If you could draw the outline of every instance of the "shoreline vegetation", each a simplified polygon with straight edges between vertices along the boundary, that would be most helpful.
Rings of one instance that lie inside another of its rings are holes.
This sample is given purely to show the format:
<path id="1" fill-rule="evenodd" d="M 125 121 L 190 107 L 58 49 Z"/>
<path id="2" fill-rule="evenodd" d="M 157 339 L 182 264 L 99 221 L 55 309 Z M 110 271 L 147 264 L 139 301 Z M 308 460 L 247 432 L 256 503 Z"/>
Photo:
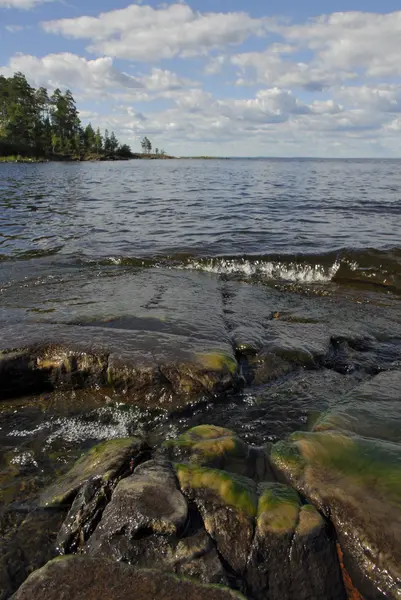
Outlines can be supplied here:
<path id="1" fill-rule="evenodd" d="M 141 142 L 142 153 L 134 153 L 128 144 L 121 144 L 113 131 L 101 131 L 99 127 L 94 128 L 91 123 L 83 125 L 73 96 L 70 90 L 62 91 L 58 88 L 50 95 L 45 87 L 35 88 L 30 86 L 24 74 L 18 72 L 8 78 L 0 75 L 0 162 L 18 163 L 23 162 L 29 163 L 57 161 L 64 162 L 146 159 L 173 159 L 163 149 L 153 148 L 150 140 L 145 136 Z"/>

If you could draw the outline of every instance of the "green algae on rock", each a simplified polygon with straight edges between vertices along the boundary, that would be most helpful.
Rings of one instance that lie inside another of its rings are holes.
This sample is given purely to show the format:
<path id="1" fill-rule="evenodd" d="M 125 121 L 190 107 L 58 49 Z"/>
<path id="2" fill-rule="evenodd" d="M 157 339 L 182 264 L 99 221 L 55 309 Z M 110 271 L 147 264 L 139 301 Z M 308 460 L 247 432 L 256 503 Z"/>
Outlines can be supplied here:
<path id="1" fill-rule="evenodd" d="M 301 504 L 300 498 L 296 491 L 289 487 L 278 483 L 266 483 L 260 485 L 258 490 L 259 494 L 257 513 L 257 527 L 260 532 L 285 533 L 294 530 L 297 526 Z"/>
<path id="2" fill-rule="evenodd" d="M 185 460 L 192 464 L 220 469 L 248 477 L 258 481 L 272 478 L 267 461 L 267 456 L 264 449 L 250 446 L 229 429 L 212 425 L 200 425 L 183 433 L 177 438 L 169 440 L 163 444 L 172 459 L 180 462 Z"/>
<path id="3" fill-rule="evenodd" d="M 50 562 L 46 566 L 32 574 L 20 588 L 14 596 L 14 600 L 31 600 L 36 597 L 45 600 L 60 600 L 60 591 L 66 597 L 76 600 L 98 600 L 102 598 L 109 600 L 148 600 L 155 598 L 162 600 L 175 600 L 180 597 L 191 600 L 246 600 L 241 594 L 224 586 L 206 585 L 190 580 L 171 575 L 155 570 L 137 569 L 126 564 L 82 556 L 71 556 L 56 559 Z"/>
<path id="4" fill-rule="evenodd" d="M 281 483 L 263 483 L 258 486 L 259 497 L 255 533 L 247 564 L 246 578 L 251 595 L 257 600 L 263 600 L 267 597 L 271 600 L 308 600 L 312 598 L 323 598 L 327 600 L 345 600 L 345 594 L 338 562 L 336 558 L 336 550 L 334 540 L 327 535 L 325 522 L 313 506 L 303 505 L 300 497 L 295 490 Z"/>
<path id="5" fill-rule="evenodd" d="M 195 505 L 201 516 L 206 530 L 215 543 L 219 553 L 237 576 L 241 577 L 245 571 L 247 559 L 254 531 L 254 519 L 257 509 L 257 502 L 256 483 L 248 478 L 224 471 L 186 464 L 176 464 L 175 467 L 182 492 Z"/>
<path id="6" fill-rule="evenodd" d="M 277 444 L 273 449 L 271 458 L 278 471 L 297 489 L 326 514 L 335 526 L 350 574 L 361 592 L 370 598 L 380 597 L 379 589 L 388 597 L 395 600 L 401 598 L 401 446 L 393 443 L 350 435 L 334 431 L 321 432 L 293 434 L 288 442 Z"/>
<path id="7" fill-rule="evenodd" d="M 257 505 L 256 484 L 250 479 L 221 470 L 185 464 L 176 464 L 175 466 L 177 475 L 181 488 L 185 492 L 203 496 L 209 500 L 218 502 L 239 511 L 252 518 L 256 515 Z"/>
<path id="8" fill-rule="evenodd" d="M 125 472 L 129 472 L 131 459 L 135 461 L 143 459 L 147 451 L 147 445 L 141 437 L 110 440 L 99 444 L 92 448 L 76 462 L 72 469 L 42 493 L 40 500 L 41 505 L 47 507 L 67 504 L 73 500 L 79 489 L 87 480 L 94 478 L 101 478 L 105 483 L 116 479 Z"/>

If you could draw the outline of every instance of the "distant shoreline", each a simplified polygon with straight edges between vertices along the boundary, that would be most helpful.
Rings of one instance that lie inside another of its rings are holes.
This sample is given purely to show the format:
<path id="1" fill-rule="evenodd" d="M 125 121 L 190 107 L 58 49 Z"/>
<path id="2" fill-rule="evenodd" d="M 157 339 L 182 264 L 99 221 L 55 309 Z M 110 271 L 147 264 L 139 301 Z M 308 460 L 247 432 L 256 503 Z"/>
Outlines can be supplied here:
<path id="1" fill-rule="evenodd" d="M 229 160 L 231 157 L 205 156 L 179 156 L 179 157 L 167 155 L 133 153 L 132 157 L 107 157 L 101 156 L 80 157 L 69 157 L 57 156 L 50 158 L 38 158 L 18 156 L 12 156 L 0 157 L 0 163 L 5 163 L 9 164 L 18 163 L 45 163 L 56 162 L 54 163 L 66 162 L 70 163 L 75 162 L 115 162 L 135 160 L 219 160 Z"/>

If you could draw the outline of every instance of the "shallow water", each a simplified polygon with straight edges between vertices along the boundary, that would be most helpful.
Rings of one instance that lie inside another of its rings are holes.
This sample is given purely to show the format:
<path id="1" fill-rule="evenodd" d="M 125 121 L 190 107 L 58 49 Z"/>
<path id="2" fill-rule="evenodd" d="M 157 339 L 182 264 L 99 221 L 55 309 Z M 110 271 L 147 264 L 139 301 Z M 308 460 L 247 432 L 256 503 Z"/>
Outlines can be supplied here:
<path id="1" fill-rule="evenodd" d="M 0 502 L 23 502 L 70 464 L 85 449 L 100 440 L 145 432 L 154 445 L 192 425 L 208 422 L 231 427 L 253 444 L 264 444 L 284 437 L 293 431 L 308 428 L 318 414 L 337 405 L 384 370 L 401 370 L 401 162 L 395 161 L 243 160 L 190 161 L 17 165 L 0 164 L 0 325 L 34 324 L 39 328 L 55 323 L 79 328 L 89 345 L 93 326 L 106 341 L 109 330 L 167 335 L 194 343 L 223 343 L 237 351 L 243 347 L 260 347 L 273 341 L 281 352 L 294 347 L 294 366 L 289 371 L 223 399 L 204 402 L 169 415 L 163 409 L 144 411 L 127 405 L 124 397 L 108 390 L 57 390 L 46 395 L 26 396 L 1 404 Z M 299 357 L 313 357 L 306 366 Z"/>

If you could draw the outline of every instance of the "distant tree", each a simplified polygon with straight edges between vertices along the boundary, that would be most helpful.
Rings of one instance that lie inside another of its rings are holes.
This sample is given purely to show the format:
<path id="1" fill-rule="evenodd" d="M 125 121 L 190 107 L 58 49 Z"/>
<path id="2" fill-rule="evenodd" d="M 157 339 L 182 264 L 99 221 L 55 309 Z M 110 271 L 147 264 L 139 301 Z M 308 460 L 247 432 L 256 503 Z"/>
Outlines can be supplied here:
<path id="1" fill-rule="evenodd" d="M 159 153 L 159 148 L 155 148 L 155 154 L 158 155 Z"/>
<path id="2" fill-rule="evenodd" d="M 163 149 L 160 150 L 160 155 L 163 156 L 167 155 L 166 154 L 165 150 Z"/>
<path id="3" fill-rule="evenodd" d="M 141 144 L 142 150 L 144 154 L 150 154 L 152 149 L 152 145 L 149 139 L 145 136 L 141 142 Z"/>

